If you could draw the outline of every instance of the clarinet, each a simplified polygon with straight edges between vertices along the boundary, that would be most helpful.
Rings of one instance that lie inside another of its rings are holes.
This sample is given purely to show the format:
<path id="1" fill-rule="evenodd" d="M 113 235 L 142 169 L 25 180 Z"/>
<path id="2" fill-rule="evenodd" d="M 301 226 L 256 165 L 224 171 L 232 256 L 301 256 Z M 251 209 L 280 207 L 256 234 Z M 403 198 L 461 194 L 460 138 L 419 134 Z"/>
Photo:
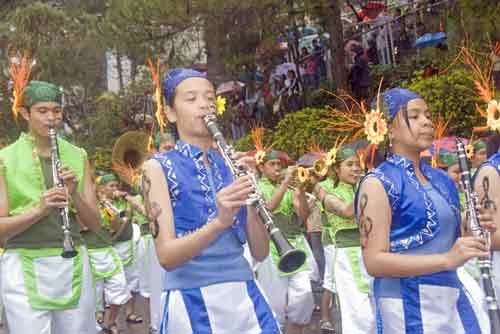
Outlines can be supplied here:
<path id="1" fill-rule="evenodd" d="M 257 182 L 254 174 L 249 171 L 237 161 L 233 159 L 234 149 L 231 145 L 227 144 L 217 124 L 216 115 L 210 114 L 203 117 L 206 126 L 218 147 L 226 163 L 235 177 L 250 176 L 254 190 L 248 197 L 247 204 L 255 207 L 259 216 L 266 228 L 277 250 L 280 257 L 278 265 L 279 270 L 285 273 L 290 273 L 295 271 L 301 267 L 305 262 L 306 258 L 306 254 L 301 250 L 294 248 L 274 223 L 271 212 L 267 209 L 266 204 L 260 192 L 258 191 Z"/>
<path id="2" fill-rule="evenodd" d="M 61 255 L 64 258 L 71 258 L 75 257 L 78 253 L 74 247 L 73 239 L 72 239 L 71 235 L 68 204 L 67 205 L 59 209 L 59 212 L 61 221 L 61 225 L 63 232 L 63 251 Z M 54 185 L 60 188 L 64 188 L 64 183 L 60 176 L 59 172 L 62 167 L 59 155 L 58 141 L 56 132 L 54 128 L 50 127 L 48 131 L 49 138 L 51 147 L 51 160 L 53 180 Z"/>
<path id="3" fill-rule="evenodd" d="M 459 138 L 456 139 L 458 160 L 459 164 L 461 179 L 464 188 L 466 212 L 467 212 L 469 225 L 474 236 L 485 239 L 489 252 L 490 244 L 490 233 L 481 227 L 479 222 L 478 215 L 476 208 L 479 203 L 478 195 L 473 190 L 469 162 L 465 150 L 464 145 Z M 479 264 L 481 281 L 485 296 L 490 322 L 491 334 L 500 334 L 500 314 L 496 297 L 492 276 L 492 262 L 490 257 L 478 260 Z"/>

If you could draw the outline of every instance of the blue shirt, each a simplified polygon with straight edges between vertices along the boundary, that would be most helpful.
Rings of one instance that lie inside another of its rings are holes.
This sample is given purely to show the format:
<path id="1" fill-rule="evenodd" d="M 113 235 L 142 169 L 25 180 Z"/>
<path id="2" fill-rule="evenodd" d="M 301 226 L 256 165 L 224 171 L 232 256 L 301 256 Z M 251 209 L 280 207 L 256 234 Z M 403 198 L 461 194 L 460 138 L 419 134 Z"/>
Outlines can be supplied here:
<path id="1" fill-rule="evenodd" d="M 417 248 L 402 251 L 401 254 L 412 255 L 428 255 L 440 253 L 445 253 L 451 249 L 458 236 L 458 228 L 456 219 L 452 210 L 444 198 L 433 187 L 430 183 L 424 184 L 424 189 L 428 194 L 436 209 L 438 219 L 441 228 L 440 231 L 436 237 L 428 242 Z M 380 278 L 380 282 L 378 287 L 379 291 L 377 291 L 380 297 L 401 298 L 400 289 L 400 280 L 397 278 L 387 278 Z"/>
<path id="2" fill-rule="evenodd" d="M 176 236 L 180 238 L 199 229 L 217 217 L 216 193 L 233 182 L 233 177 L 222 156 L 216 150 L 209 150 L 207 154 L 208 167 L 203 160 L 203 151 L 192 145 L 178 141 L 174 149 L 168 152 L 156 155 L 154 159 L 158 161 L 162 167 L 169 188 Z M 245 229 L 247 215 L 246 208 L 242 208 L 235 217 L 233 226 L 225 230 L 206 248 L 200 254 L 184 264 L 174 269 L 167 271 L 165 281 L 167 290 L 197 288 L 223 282 L 252 280 L 253 276 L 249 264 L 243 256 L 243 245 L 246 241 Z"/>
<path id="3" fill-rule="evenodd" d="M 409 249 L 418 248 L 435 238 L 441 228 L 439 222 L 435 205 L 421 182 L 417 179 L 413 163 L 409 160 L 397 155 L 393 155 L 373 171 L 368 174 L 361 182 L 370 177 L 375 177 L 382 183 L 388 198 L 392 213 L 392 220 L 390 230 L 390 248 L 392 252 L 398 252 Z M 420 167 L 423 174 L 436 191 L 440 194 L 451 208 L 458 226 L 460 222 L 460 205 L 458 192 L 454 183 L 443 171 L 433 168 L 423 162 Z M 355 199 L 355 208 L 357 208 L 358 192 Z"/>

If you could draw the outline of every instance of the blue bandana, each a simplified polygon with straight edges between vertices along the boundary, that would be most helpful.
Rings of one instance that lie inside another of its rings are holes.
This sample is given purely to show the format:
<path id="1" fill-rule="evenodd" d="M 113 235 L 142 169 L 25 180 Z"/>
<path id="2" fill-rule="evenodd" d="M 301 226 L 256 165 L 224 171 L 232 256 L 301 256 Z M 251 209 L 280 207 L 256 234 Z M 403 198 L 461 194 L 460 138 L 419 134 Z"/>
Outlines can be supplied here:
<path id="1" fill-rule="evenodd" d="M 381 94 L 382 110 L 389 121 L 392 121 L 401 109 L 406 106 L 409 101 L 416 99 L 421 99 L 421 96 L 414 92 L 406 89 L 398 88 L 392 88 Z M 375 109 L 377 101 L 378 100 L 374 99 L 371 104 L 371 108 Z"/>
<path id="2" fill-rule="evenodd" d="M 166 101 L 168 105 L 172 106 L 176 87 L 183 81 L 190 78 L 206 78 L 206 75 L 203 73 L 195 70 L 183 68 L 176 68 L 169 72 L 165 78 L 163 82 L 163 93 Z"/>

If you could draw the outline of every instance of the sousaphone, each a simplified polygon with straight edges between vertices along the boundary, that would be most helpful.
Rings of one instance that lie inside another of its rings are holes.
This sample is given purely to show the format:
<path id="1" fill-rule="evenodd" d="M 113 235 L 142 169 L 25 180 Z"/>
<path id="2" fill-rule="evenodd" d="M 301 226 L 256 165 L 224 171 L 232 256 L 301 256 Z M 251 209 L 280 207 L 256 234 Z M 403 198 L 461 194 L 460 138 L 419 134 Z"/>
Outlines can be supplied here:
<path id="1" fill-rule="evenodd" d="M 150 137 L 148 133 L 140 131 L 128 131 L 117 139 L 113 148 L 112 155 L 112 168 L 122 180 L 131 186 L 137 189 L 139 186 L 140 178 L 142 173 L 141 170 L 142 166 L 149 154 L 149 147 Z"/>

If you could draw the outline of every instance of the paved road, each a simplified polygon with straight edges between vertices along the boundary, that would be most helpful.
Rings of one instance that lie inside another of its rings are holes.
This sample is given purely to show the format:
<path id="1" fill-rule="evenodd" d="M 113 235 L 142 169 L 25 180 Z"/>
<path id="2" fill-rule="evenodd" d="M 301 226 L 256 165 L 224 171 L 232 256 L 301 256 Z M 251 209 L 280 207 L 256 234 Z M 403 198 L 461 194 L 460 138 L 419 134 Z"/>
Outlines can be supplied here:
<path id="1" fill-rule="evenodd" d="M 125 322 L 125 317 L 124 310 L 121 310 L 118 319 L 118 323 L 119 329 L 121 334 L 148 334 L 148 325 L 146 321 L 141 324 L 129 324 Z M 308 329 L 304 334 L 332 334 L 330 333 L 322 333 L 318 326 L 319 322 L 319 312 L 315 312 L 312 319 L 311 324 Z M 139 297 L 136 302 L 136 306 L 137 312 L 142 317 L 147 320 L 145 314 L 144 301 Z M 5 326 L 0 327 L 0 334 L 10 334 L 8 330 Z M 337 330 L 337 333 L 340 333 L 340 330 Z M 19 334 L 25 334 L 24 332 Z"/>

